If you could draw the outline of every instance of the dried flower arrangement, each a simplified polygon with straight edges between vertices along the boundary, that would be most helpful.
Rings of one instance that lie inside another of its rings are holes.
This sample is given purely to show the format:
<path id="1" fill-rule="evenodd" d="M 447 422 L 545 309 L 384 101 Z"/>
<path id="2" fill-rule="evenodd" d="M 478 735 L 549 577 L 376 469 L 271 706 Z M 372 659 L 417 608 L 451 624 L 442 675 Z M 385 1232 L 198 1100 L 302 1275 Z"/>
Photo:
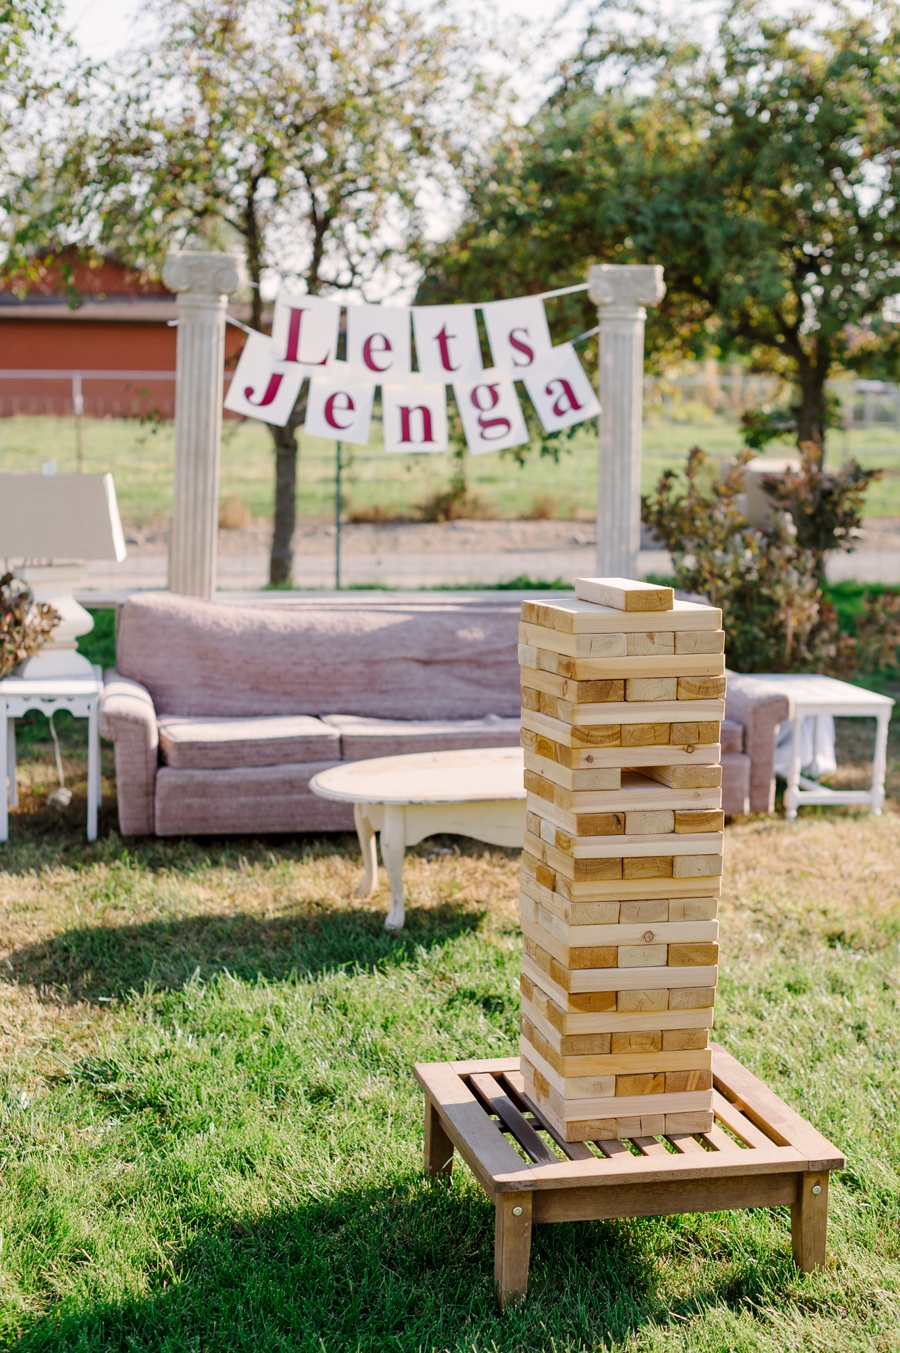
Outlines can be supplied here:
<path id="1" fill-rule="evenodd" d="M 19 664 L 40 648 L 60 621 L 60 616 L 51 604 L 35 602 L 32 591 L 24 581 L 7 572 L 0 579 L 0 679 L 4 678 Z"/>

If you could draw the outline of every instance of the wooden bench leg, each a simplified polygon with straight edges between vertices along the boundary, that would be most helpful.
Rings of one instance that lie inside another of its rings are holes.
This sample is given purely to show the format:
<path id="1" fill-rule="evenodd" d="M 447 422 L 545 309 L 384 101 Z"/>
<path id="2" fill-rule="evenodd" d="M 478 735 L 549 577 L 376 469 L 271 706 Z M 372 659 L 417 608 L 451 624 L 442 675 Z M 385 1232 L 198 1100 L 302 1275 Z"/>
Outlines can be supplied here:
<path id="1" fill-rule="evenodd" d="M 798 1196 L 791 1208 L 792 1249 L 795 1262 L 802 1271 L 808 1273 L 825 1266 L 829 1174 L 825 1171 L 798 1175 Z"/>
<path id="2" fill-rule="evenodd" d="M 532 1233 L 532 1194 L 527 1192 L 497 1194 L 495 1201 L 495 1296 L 501 1312 L 506 1306 L 523 1301 L 526 1295 L 529 1269 Z"/>
<path id="3" fill-rule="evenodd" d="M 452 1171 L 454 1148 L 451 1140 L 444 1128 L 437 1109 L 426 1095 L 425 1106 L 425 1130 L 424 1139 L 426 1172 L 429 1178 L 434 1179 L 440 1177 L 449 1178 Z"/>

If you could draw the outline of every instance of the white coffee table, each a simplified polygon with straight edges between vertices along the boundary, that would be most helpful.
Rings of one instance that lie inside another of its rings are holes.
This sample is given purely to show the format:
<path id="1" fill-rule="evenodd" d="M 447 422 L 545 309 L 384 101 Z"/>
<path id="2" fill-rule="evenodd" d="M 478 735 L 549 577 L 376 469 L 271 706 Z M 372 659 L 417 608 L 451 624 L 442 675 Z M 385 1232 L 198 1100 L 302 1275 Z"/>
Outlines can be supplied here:
<path id="1" fill-rule="evenodd" d="M 103 687 L 101 669 L 95 666 L 93 677 L 68 677 L 31 679 L 9 676 L 0 681 L 0 773 L 4 789 L 0 796 L 0 842 L 8 841 L 8 806 L 17 807 L 15 719 L 35 708 L 47 717 L 63 708 L 75 717 L 88 719 L 88 769 L 87 840 L 94 841 L 97 837 L 97 810 L 101 803 L 100 755 L 98 718 L 99 701 Z"/>
<path id="2" fill-rule="evenodd" d="M 376 887 L 378 866 L 375 833 L 380 833 L 382 857 L 391 888 L 391 906 L 385 925 L 390 930 L 402 928 L 405 918 L 402 871 L 405 848 L 437 833 L 459 835 L 501 846 L 520 849 L 524 839 L 525 819 L 524 756 L 520 746 L 421 753 L 351 762 L 320 772 L 310 782 L 311 791 L 326 799 L 352 803 L 365 871 L 356 895 L 367 897 Z"/>
<path id="3" fill-rule="evenodd" d="M 784 674 L 753 674 L 754 681 L 763 682 L 787 696 L 793 728 L 790 765 L 784 802 L 788 821 L 795 821 L 800 805 L 855 805 L 868 804 L 873 814 L 880 815 L 883 804 L 888 728 L 894 702 L 891 698 L 824 675 Z M 833 790 L 801 774 L 801 730 L 804 717 L 823 714 L 839 717 L 867 717 L 876 719 L 877 725 L 871 786 L 866 790 Z"/>

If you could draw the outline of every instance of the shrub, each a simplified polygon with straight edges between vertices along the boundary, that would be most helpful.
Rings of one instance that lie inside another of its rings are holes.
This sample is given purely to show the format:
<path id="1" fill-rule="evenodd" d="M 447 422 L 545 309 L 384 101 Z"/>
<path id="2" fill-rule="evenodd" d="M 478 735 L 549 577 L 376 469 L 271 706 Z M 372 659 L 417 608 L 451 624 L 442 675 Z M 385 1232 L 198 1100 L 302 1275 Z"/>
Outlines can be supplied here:
<path id="1" fill-rule="evenodd" d="M 879 474 L 850 461 L 838 474 L 823 471 L 816 462 L 813 447 L 801 447 L 801 471 L 762 483 L 774 506 L 769 524 L 751 528 L 737 500 L 743 489 L 743 466 L 753 455 L 748 449 L 736 458 L 721 480 L 704 490 L 699 479 L 707 457 L 697 446 L 689 454 L 685 472 L 686 488 L 680 488 L 674 472 L 663 473 L 653 494 L 642 500 L 642 517 L 670 552 L 677 588 L 706 597 L 723 611 L 729 666 L 738 671 L 822 671 L 848 679 L 875 666 L 895 666 L 900 633 L 900 598 L 867 594 L 853 635 L 840 633 L 836 612 L 822 591 L 826 554 L 832 549 L 850 549 L 859 526 L 866 486 Z"/>
<path id="2" fill-rule="evenodd" d="M 36 603 L 28 585 L 9 572 L 0 577 L 0 680 L 17 665 L 39 649 L 61 619 L 55 609 L 47 603 Z"/>

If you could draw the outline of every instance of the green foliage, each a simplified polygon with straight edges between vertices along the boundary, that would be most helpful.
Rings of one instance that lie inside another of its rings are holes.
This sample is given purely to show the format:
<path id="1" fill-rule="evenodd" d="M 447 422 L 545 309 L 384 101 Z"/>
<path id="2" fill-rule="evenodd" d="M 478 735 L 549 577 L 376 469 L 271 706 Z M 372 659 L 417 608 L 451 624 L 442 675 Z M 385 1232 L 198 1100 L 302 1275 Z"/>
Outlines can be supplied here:
<path id="1" fill-rule="evenodd" d="M 92 663 L 101 666 L 104 670 L 116 667 L 116 610 L 112 606 L 100 609 L 91 609 L 90 613 L 94 621 L 94 629 L 81 637 L 78 641 L 78 651 Z"/>
<path id="2" fill-rule="evenodd" d="M 796 383 L 798 440 L 822 445 L 827 418 L 823 383 L 834 368 L 896 370 L 900 354 L 899 330 L 881 319 L 883 300 L 898 288 L 893 266 L 900 238 L 900 101 L 900 18 L 894 4 L 881 0 L 857 14 L 844 7 L 806 13 L 766 10 L 752 0 L 735 0 L 726 9 L 716 43 L 698 43 L 694 17 L 677 22 L 637 4 L 598 7 L 587 34 L 537 117 L 521 130 L 508 129 L 471 185 L 466 218 L 454 237 L 432 255 L 420 294 L 425 299 L 490 298 L 513 279 L 517 290 L 535 290 L 581 280 L 592 261 L 658 263 L 665 267 L 668 296 L 648 317 L 648 333 L 657 361 L 709 351 L 742 354 L 757 369 L 787 374 Z"/>
<path id="3" fill-rule="evenodd" d="M 877 593 L 865 598 L 853 633 L 842 632 L 834 609 L 823 590 L 825 556 L 830 550 L 852 548 L 853 535 L 860 523 L 865 489 L 873 475 L 852 461 L 836 473 L 820 470 L 812 446 L 804 449 L 801 471 L 778 480 L 768 477 L 762 482 L 774 506 L 769 522 L 764 527 L 751 527 L 736 501 L 743 490 L 743 466 L 753 454 L 746 450 L 730 466 L 722 479 L 705 488 L 701 472 L 707 457 L 697 446 L 688 456 L 683 489 L 673 471 L 663 473 L 653 494 L 642 499 L 642 516 L 671 554 L 677 587 L 704 596 L 723 611 L 729 665 L 737 671 L 825 671 L 847 678 L 875 667 L 896 666 L 900 631 L 900 602 Z"/>

